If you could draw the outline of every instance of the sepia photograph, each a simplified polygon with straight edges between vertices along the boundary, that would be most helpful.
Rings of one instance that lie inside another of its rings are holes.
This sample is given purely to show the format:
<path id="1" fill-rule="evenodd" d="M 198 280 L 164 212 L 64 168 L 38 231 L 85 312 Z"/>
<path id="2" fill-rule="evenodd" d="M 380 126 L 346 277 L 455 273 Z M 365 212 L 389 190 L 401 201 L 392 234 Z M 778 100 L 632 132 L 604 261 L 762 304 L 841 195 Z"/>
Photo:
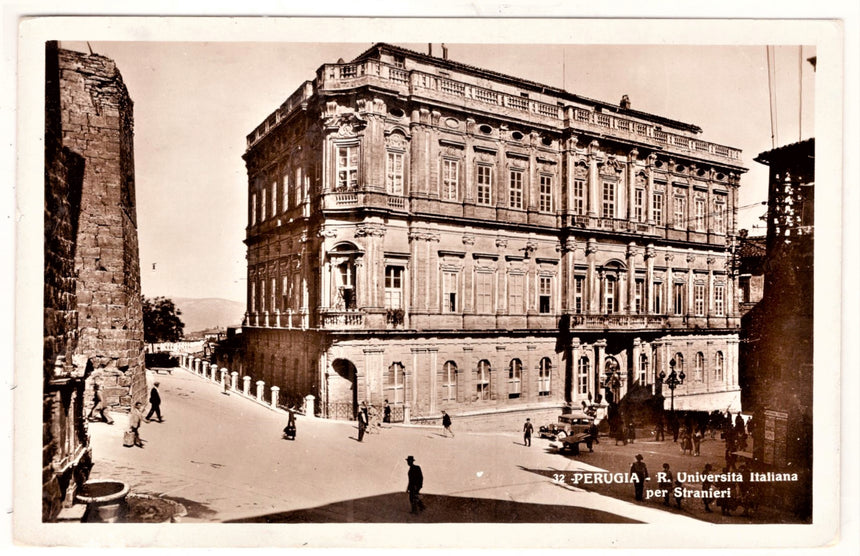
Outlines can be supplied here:
<path id="1" fill-rule="evenodd" d="M 79 546 L 486 547 L 796 547 L 824 545 L 838 538 L 840 404 L 839 365 L 820 353 L 840 351 L 839 323 L 820 318 L 840 312 L 842 36 L 835 22 L 518 20 L 36 18 L 20 26 L 21 87 L 31 87 L 19 125 L 19 195 L 27 233 L 18 235 L 19 302 L 31 315 L 19 320 L 16 368 L 16 537 L 22 544 Z"/>

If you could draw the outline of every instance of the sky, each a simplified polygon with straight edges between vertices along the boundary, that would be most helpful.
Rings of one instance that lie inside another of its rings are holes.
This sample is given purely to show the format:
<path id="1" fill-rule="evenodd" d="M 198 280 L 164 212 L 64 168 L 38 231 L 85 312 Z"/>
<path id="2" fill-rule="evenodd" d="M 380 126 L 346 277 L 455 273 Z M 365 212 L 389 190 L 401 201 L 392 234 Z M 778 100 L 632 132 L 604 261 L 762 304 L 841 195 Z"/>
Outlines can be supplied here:
<path id="1" fill-rule="evenodd" d="M 175 297 L 216 297 L 244 302 L 246 267 L 244 239 L 247 210 L 247 176 L 242 158 L 246 136 L 323 64 L 352 59 L 372 43 L 208 42 L 89 42 L 93 51 L 115 60 L 134 102 L 136 195 L 143 295 Z M 753 161 L 757 153 L 814 136 L 814 104 L 815 72 L 806 59 L 816 54 L 814 46 L 775 46 L 772 60 L 777 136 L 772 139 L 766 46 L 757 46 L 447 44 L 449 59 L 568 90 L 582 96 L 615 103 L 626 93 L 635 109 L 697 125 L 703 129 L 702 140 L 742 149 L 743 163 L 750 170 L 741 179 L 738 225 L 755 235 L 764 234 L 767 168 Z M 427 53 L 428 43 L 386 42 Z M 63 48 L 87 52 L 86 42 L 60 41 Z M 441 55 L 441 45 L 434 44 L 434 55 Z"/>

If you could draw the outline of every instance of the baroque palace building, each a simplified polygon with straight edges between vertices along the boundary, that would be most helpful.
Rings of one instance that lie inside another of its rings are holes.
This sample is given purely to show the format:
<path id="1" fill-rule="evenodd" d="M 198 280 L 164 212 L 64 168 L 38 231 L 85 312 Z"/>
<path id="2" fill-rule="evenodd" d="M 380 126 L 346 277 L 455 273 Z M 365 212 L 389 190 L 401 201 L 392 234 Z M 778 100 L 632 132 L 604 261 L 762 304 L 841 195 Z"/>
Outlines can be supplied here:
<path id="1" fill-rule="evenodd" d="M 740 409 L 738 378 L 738 313 L 731 261 L 741 163 L 739 150 L 703 141 L 699 127 L 631 109 L 625 96 L 620 106 L 584 98 L 566 91 L 448 60 L 378 43 L 352 61 L 325 64 L 246 138 L 249 204 L 247 235 L 248 307 L 243 330 L 242 373 L 279 387 L 288 396 L 316 395 L 320 416 L 352 419 L 358 403 L 391 404 L 396 421 L 435 422 L 443 409 L 476 427 L 531 417 L 554 419 L 561 409 L 587 401 L 620 401 L 636 392 L 671 403 L 658 377 L 672 359 L 687 378 L 673 393 L 675 409 Z"/>

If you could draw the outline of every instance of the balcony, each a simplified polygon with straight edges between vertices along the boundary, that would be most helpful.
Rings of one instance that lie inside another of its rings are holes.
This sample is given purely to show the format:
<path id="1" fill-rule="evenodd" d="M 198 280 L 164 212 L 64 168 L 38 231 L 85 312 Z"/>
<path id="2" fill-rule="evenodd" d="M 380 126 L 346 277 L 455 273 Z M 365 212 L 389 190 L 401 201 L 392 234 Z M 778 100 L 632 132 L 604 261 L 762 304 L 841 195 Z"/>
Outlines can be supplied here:
<path id="1" fill-rule="evenodd" d="M 324 193 L 322 206 L 324 210 L 352 209 L 358 207 L 371 207 L 382 208 L 397 212 L 407 212 L 409 208 L 408 198 L 398 195 L 392 195 L 382 191 L 363 189 L 353 189 L 344 191 L 329 191 Z"/>
<path id="2" fill-rule="evenodd" d="M 641 329 L 661 329 L 668 326 L 668 317 L 660 315 L 632 315 L 611 314 L 607 315 L 571 315 L 571 329 L 599 330 L 616 329 L 620 330 Z"/>
<path id="3" fill-rule="evenodd" d="M 328 330 L 348 330 L 361 329 L 365 327 L 365 312 L 358 310 L 349 310 L 329 309 L 323 308 L 319 310 L 319 318 L 320 328 Z"/>

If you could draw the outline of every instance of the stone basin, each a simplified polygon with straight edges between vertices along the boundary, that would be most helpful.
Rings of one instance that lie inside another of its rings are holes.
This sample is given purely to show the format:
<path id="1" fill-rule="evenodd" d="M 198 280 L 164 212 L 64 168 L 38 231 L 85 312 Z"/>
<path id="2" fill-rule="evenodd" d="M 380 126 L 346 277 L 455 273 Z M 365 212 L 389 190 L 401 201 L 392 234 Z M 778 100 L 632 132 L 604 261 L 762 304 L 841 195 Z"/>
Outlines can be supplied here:
<path id="1" fill-rule="evenodd" d="M 126 498 L 129 493 L 129 486 L 122 482 L 111 480 L 89 480 L 82 485 L 76 495 L 77 500 L 88 505 L 88 521 L 97 521 L 109 523 L 117 522 L 120 518 L 124 508 Z"/>

